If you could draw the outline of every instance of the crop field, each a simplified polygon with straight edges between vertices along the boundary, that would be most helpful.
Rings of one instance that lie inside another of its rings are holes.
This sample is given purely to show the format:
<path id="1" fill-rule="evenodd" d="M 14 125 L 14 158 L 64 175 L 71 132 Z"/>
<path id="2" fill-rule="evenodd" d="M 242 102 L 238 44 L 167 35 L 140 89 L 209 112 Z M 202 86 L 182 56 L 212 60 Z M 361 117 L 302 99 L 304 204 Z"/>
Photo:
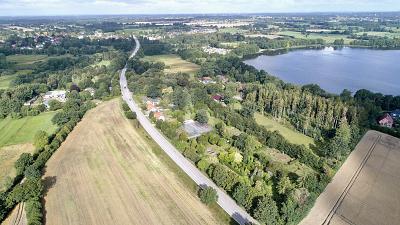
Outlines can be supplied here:
<path id="1" fill-rule="evenodd" d="M 399 192 L 400 184 L 400 164 L 398 163 L 400 159 L 400 139 L 375 131 L 369 131 L 363 138 L 342 166 L 324 192 L 320 195 L 308 216 L 300 223 L 301 225 L 316 224 L 347 225 L 397 224 L 400 220 L 400 196 Z"/>
<path id="2" fill-rule="evenodd" d="M 46 112 L 36 116 L 30 116 L 19 119 L 13 119 L 9 117 L 0 120 L 0 147 L 18 144 L 22 144 L 32 142 L 33 138 L 37 131 L 42 130 L 46 131 L 49 134 L 56 130 L 56 126 L 52 124 L 51 120 L 56 113 L 57 112 Z"/>
<path id="3" fill-rule="evenodd" d="M 229 218 L 202 204 L 195 193 L 196 186 L 143 132 L 144 131 L 136 127 L 136 123 L 127 120 L 122 114 L 118 98 L 104 103 L 89 112 L 68 137 L 59 149 L 48 162 L 44 178 L 47 189 L 45 198 L 46 224 L 71 224 L 77 225 L 82 224 L 225 224 L 229 223 Z"/>
<path id="4" fill-rule="evenodd" d="M 193 63 L 184 60 L 180 58 L 180 57 L 176 55 L 171 54 L 169 55 L 164 55 L 148 56 L 144 57 L 144 60 L 152 61 L 157 62 L 163 62 L 166 66 L 164 71 L 167 73 L 177 73 L 179 72 L 191 74 L 195 74 L 200 68 L 199 66 Z"/>
<path id="5" fill-rule="evenodd" d="M 256 122 L 261 125 L 267 128 L 268 130 L 273 131 L 277 131 L 290 142 L 294 144 L 302 144 L 308 147 L 310 144 L 314 144 L 314 140 L 312 138 L 298 132 L 285 126 L 278 122 L 259 113 L 256 113 L 255 116 Z"/>
<path id="6" fill-rule="evenodd" d="M 308 39 L 318 39 L 320 38 L 324 40 L 328 43 L 332 43 L 336 40 L 339 39 L 343 39 L 345 42 L 345 44 L 349 44 L 352 39 L 347 38 L 345 35 L 335 34 L 328 34 L 312 33 L 305 35 L 300 32 L 292 31 L 281 31 L 283 32 L 278 32 L 277 35 L 291 36 L 295 38 Z"/>

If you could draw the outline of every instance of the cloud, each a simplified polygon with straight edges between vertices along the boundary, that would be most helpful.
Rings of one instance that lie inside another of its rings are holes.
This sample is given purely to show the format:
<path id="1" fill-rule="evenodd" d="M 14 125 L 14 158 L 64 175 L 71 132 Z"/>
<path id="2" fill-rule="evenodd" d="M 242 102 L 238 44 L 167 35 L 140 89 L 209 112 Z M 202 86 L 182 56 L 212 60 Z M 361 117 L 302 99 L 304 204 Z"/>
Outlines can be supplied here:
<path id="1" fill-rule="evenodd" d="M 8 16 L 23 15 L 65 15 L 98 14 L 150 14 L 199 13 L 241 13 L 264 12 L 310 12 L 317 11 L 321 12 L 326 11 L 400 11 L 400 4 L 399 0 L 332 0 L 249 0 L 174 0 L 88 0 L 84 1 L 78 0 L 0 0 L 0 15 Z"/>

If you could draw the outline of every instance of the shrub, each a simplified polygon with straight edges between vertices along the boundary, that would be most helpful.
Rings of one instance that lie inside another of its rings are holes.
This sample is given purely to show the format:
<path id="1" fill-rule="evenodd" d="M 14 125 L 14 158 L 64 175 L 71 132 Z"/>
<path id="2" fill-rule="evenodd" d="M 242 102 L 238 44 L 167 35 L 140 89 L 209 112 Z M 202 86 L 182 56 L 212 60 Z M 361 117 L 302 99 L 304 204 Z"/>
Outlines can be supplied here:
<path id="1" fill-rule="evenodd" d="M 218 199 L 217 191 L 214 188 L 210 187 L 206 187 L 199 190 L 199 196 L 201 201 L 207 205 L 209 205 L 217 201 Z"/>

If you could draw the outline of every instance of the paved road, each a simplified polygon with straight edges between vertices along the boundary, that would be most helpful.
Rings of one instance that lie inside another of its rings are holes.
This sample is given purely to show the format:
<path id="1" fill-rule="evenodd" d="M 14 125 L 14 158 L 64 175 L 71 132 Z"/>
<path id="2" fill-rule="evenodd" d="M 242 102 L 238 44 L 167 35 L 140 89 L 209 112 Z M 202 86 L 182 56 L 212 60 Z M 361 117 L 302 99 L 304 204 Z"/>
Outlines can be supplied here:
<path id="1" fill-rule="evenodd" d="M 255 224 L 259 223 L 253 218 L 243 209 L 227 194 L 213 183 L 207 176 L 202 173 L 173 146 L 151 123 L 145 116 L 132 98 L 132 94 L 127 87 L 127 83 L 125 74 L 127 69 L 127 65 L 120 73 L 120 83 L 122 95 L 123 98 L 129 106 L 132 111 L 136 113 L 138 120 L 142 126 L 151 137 L 180 168 L 200 186 L 210 186 L 217 190 L 218 196 L 218 204 L 237 222 L 242 225 L 251 222 Z M 135 56 L 140 48 L 140 44 L 137 38 L 133 36 L 135 40 L 136 44 L 135 50 L 133 52 L 130 57 L 131 58 Z"/>

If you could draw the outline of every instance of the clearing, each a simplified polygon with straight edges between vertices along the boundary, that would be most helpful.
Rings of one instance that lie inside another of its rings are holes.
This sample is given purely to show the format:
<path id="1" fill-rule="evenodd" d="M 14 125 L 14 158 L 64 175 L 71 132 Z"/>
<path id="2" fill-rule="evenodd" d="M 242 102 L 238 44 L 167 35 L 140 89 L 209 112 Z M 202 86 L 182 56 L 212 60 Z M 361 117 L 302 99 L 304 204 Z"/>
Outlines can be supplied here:
<path id="1" fill-rule="evenodd" d="M 273 131 L 277 131 L 286 139 L 291 143 L 296 144 L 302 144 L 308 147 L 309 147 L 311 143 L 313 145 L 315 144 L 313 139 L 301 133 L 287 127 L 278 122 L 259 113 L 255 113 L 255 119 L 258 124 L 263 126 L 267 128 L 268 130 Z"/>
<path id="2" fill-rule="evenodd" d="M 170 54 L 168 55 L 162 55 L 148 56 L 144 57 L 144 61 L 145 60 L 156 62 L 163 62 L 165 65 L 165 70 L 163 70 L 167 73 L 177 73 L 179 72 L 191 74 L 195 74 L 200 68 L 198 65 L 184 60 L 179 57 L 178 55 Z"/>
<path id="3" fill-rule="evenodd" d="M 28 74 L 32 72 L 32 70 L 21 70 L 15 73 L 16 74 L 0 76 L 0 89 L 5 89 L 9 88 L 12 81 L 17 75 L 23 75 Z"/>
<path id="4" fill-rule="evenodd" d="M 230 221 L 228 216 L 221 213 L 221 209 L 212 210 L 200 202 L 195 192 L 196 186 L 157 146 L 141 129 L 135 129 L 136 123 L 126 119 L 121 112 L 119 98 L 104 103 L 89 112 L 70 134 L 67 139 L 48 162 L 44 179 L 48 189 L 45 197 L 46 223 L 51 224 L 149 224 L 226 224 Z"/>
<path id="5" fill-rule="evenodd" d="M 400 219 L 400 194 L 398 190 L 400 189 L 400 164 L 398 163 L 400 159 L 400 139 L 375 131 L 369 131 L 363 138 L 342 166 L 324 192 L 320 195 L 308 216 L 299 224 L 304 225 L 314 224 L 351 225 L 399 224 Z"/>
<path id="6" fill-rule="evenodd" d="M 288 36 L 295 38 L 306 39 L 322 39 L 331 44 L 332 43 L 336 40 L 339 39 L 343 39 L 345 42 L 345 44 L 350 44 L 350 42 L 354 39 L 347 38 L 347 36 L 346 35 L 336 34 L 332 34 L 314 33 L 310 33 L 306 35 L 301 33 L 302 32 L 290 31 L 280 31 L 282 32 L 278 32 L 277 35 Z"/>

